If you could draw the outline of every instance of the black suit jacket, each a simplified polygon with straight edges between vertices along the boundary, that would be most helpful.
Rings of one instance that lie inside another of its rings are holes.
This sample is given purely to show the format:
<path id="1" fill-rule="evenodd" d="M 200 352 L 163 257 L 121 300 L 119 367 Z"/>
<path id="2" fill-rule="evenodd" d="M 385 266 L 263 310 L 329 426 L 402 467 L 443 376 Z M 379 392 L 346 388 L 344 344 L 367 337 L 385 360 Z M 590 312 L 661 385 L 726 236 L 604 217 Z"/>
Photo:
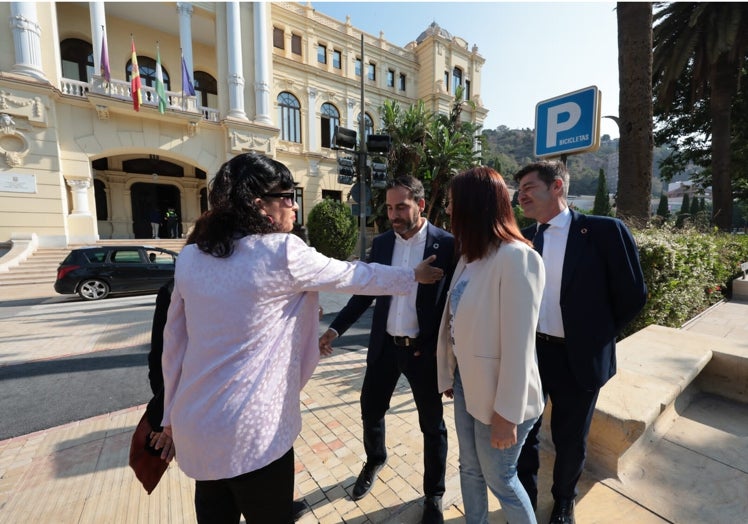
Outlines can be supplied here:
<path id="1" fill-rule="evenodd" d="M 600 387 L 616 373 L 615 343 L 617 335 L 641 310 L 646 302 L 647 292 L 635 242 L 630 232 L 622 222 L 614 218 L 586 215 L 571 211 L 572 217 L 563 264 L 560 303 L 570 369 L 581 387 L 591 390 Z M 522 230 L 526 238 L 533 240 L 537 227 L 533 225 Z"/>
<path id="2" fill-rule="evenodd" d="M 455 264 L 454 238 L 451 234 L 428 223 L 427 228 L 427 235 L 423 259 L 435 254 L 438 258 L 431 264 L 444 270 L 445 276 L 441 281 L 429 285 L 419 284 L 417 293 L 416 306 L 419 325 L 419 342 L 421 351 L 435 354 L 438 332 L 446 295 Z M 387 317 L 391 300 L 391 296 L 375 296 L 354 295 L 329 326 L 334 329 L 341 335 L 357 320 L 376 298 L 376 303 L 373 315 L 367 358 L 367 362 L 375 361 L 381 354 L 386 332 Z M 369 262 L 391 265 L 396 233 L 390 230 L 374 238 L 372 245 Z"/>

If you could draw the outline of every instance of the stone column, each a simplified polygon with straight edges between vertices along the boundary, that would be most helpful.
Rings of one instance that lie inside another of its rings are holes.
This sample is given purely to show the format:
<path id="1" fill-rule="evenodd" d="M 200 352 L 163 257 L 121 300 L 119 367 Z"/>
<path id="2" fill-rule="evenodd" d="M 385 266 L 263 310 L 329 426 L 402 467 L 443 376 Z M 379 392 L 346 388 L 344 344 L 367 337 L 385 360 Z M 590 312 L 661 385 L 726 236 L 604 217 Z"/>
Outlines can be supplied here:
<path id="1" fill-rule="evenodd" d="M 238 1 L 226 2 L 227 18 L 228 67 L 229 101 L 229 110 L 228 117 L 231 117 L 243 120 L 248 120 L 244 107 L 244 81 L 242 63 L 242 46 L 240 12 L 240 5 Z"/>
<path id="2" fill-rule="evenodd" d="M 267 4 L 264 2 L 253 2 L 254 14 L 254 25 L 255 75 L 255 121 L 262 123 L 269 124 L 273 124 L 270 114 L 270 88 L 271 74 L 270 69 L 272 65 L 268 43 L 268 36 L 267 32 L 268 22 Z"/>
<path id="3" fill-rule="evenodd" d="M 73 209 L 71 214 L 78 215 L 91 215 L 88 200 L 88 188 L 92 185 L 89 179 L 67 179 L 66 181 L 73 193 Z"/>
<path id="4" fill-rule="evenodd" d="M 179 26 L 180 46 L 190 80 L 194 84 L 194 77 L 191 28 L 191 18 L 193 11 L 192 3 L 187 2 L 177 2 L 177 10 L 179 17 Z M 181 62 L 180 64 L 180 78 L 181 76 Z"/>
<path id="5" fill-rule="evenodd" d="M 10 68 L 12 72 L 30 76 L 39 80 L 49 82 L 43 71 L 41 53 L 41 29 L 37 20 L 36 2 L 10 2 L 11 11 L 10 26 L 12 31 L 15 50 L 15 64 Z"/>
<path id="6" fill-rule="evenodd" d="M 348 129 L 355 129 L 358 133 L 358 127 L 354 123 L 354 109 L 357 102 L 355 99 L 349 98 L 347 101 L 347 116 L 346 120 L 347 122 L 345 127 Z"/>
<path id="7" fill-rule="evenodd" d="M 316 114 L 316 103 L 317 89 L 312 87 L 307 87 L 308 97 L 308 113 L 307 117 L 308 129 L 307 131 L 308 135 L 308 151 L 318 151 L 320 148 L 317 138 L 317 130 L 315 114 Z"/>

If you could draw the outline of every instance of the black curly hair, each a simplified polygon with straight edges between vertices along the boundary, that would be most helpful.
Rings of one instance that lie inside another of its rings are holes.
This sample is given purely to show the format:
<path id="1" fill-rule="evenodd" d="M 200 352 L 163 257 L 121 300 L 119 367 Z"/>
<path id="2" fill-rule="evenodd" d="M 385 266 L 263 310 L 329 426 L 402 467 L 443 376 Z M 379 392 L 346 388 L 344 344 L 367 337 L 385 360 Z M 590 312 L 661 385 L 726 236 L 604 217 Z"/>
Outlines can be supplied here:
<path id="1" fill-rule="evenodd" d="M 257 153 L 246 153 L 237 156 L 223 164 L 210 183 L 209 200 L 211 208 L 198 219 L 188 239 L 188 243 L 196 243 L 199 249 L 216 257 L 229 257 L 233 252 L 235 240 L 251 234 L 265 234 L 277 232 L 276 228 L 260 210 L 255 201 L 269 191 L 278 189 L 284 191 L 292 189 L 295 184 L 290 170 L 282 163 Z"/>

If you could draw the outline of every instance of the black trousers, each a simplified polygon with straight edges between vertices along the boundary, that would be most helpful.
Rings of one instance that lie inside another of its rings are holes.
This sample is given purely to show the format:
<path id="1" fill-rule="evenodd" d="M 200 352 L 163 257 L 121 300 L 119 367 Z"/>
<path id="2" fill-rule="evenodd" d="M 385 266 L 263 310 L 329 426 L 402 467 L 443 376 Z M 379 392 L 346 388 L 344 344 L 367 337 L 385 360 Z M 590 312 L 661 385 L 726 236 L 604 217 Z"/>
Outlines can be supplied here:
<path id="1" fill-rule="evenodd" d="M 364 444 L 368 464 L 383 464 L 387 457 L 385 442 L 385 413 L 389 408 L 392 395 L 401 374 L 405 375 L 410 385 L 418 412 L 420 428 L 423 434 L 424 444 L 424 477 L 423 488 L 426 496 L 442 496 L 445 491 L 445 478 L 447 451 L 447 430 L 443 418 L 443 406 L 437 383 L 436 358 L 434 353 L 423 353 L 419 356 L 414 356 L 415 348 L 395 346 L 387 335 L 380 358 L 376 361 L 368 363 L 361 393 L 361 407 L 364 435 Z"/>
<path id="2" fill-rule="evenodd" d="M 279 459 L 260 469 L 233 478 L 208 481 L 196 481 L 195 500 L 197 519 L 198 524 L 236 524 L 240 522 L 240 516 L 244 516 L 247 524 L 291 524 L 293 520 L 292 509 L 294 486 L 294 453 L 292 448 Z"/>
<path id="3" fill-rule="evenodd" d="M 552 493 L 555 500 L 574 499 L 577 494 L 576 486 L 583 470 L 586 457 L 587 437 L 598 396 L 599 389 L 589 391 L 581 388 L 574 377 L 568 364 L 567 351 L 574 351 L 565 346 L 537 340 L 537 349 L 539 369 L 545 397 L 550 399 L 552 404 L 550 426 L 555 452 Z M 539 433 L 542 421 L 542 416 L 530 431 L 521 451 L 517 467 L 519 480 L 525 488 L 534 506 L 537 506 L 537 475 L 539 467 Z"/>

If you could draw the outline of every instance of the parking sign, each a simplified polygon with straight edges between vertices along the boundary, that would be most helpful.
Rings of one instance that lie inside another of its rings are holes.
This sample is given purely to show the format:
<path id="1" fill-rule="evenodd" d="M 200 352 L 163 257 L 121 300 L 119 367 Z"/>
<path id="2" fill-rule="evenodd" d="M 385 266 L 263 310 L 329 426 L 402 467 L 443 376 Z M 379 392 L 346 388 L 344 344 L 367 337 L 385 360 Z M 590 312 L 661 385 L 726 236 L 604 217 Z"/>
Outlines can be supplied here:
<path id="1" fill-rule="evenodd" d="M 600 92 L 596 86 L 591 86 L 577 91 L 539 102 L 536 106 L 535 137 L 535 156 L 540 157 L 550 157 L 596 150 L 600 144 Z"/>

